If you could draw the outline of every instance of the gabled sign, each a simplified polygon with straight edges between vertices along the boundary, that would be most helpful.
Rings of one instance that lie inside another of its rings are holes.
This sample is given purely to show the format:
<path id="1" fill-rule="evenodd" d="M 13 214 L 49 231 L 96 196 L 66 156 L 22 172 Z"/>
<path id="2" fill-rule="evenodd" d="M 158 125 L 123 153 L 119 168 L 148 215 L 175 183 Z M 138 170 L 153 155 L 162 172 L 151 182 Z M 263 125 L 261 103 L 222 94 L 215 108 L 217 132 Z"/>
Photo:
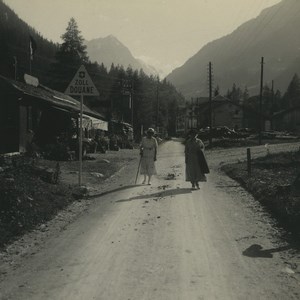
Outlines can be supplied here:
<path id="1" fill-rule="evenodd" d="M 73 95 L 96 96 L 100 96 L 98 91 L 91 79 L 84 65 L 81 65 L 74 77 L 73 79 L 67 88 L 64 94 Z"/>

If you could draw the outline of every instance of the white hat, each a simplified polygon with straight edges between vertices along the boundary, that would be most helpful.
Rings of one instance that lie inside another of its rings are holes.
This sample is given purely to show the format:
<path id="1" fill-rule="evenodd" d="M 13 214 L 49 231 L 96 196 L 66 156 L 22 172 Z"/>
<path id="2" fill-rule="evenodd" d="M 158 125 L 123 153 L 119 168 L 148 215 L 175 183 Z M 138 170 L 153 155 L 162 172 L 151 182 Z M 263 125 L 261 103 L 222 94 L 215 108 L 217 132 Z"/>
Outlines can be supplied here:
<path id="1" fill-rule="evenodd" d="M 155 132 L 153 128 L 148 128 L 147 133 L 153 133 L 154 135 L 154 131 Z"/>

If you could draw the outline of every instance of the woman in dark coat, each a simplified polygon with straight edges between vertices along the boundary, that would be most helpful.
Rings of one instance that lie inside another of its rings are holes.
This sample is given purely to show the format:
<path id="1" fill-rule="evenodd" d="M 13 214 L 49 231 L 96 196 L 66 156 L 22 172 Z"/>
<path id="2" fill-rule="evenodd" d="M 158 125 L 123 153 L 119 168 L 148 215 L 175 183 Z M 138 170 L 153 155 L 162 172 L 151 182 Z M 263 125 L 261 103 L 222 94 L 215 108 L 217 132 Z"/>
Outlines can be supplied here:
<path id="1" fill-rule="evenodd" d="M 185 145 L 185 152 L 186 174 L 186 181 L 190 181 L 192 185 L 192 189 L 196 188 L 200 189 L 199 182 L 205 182 L 206 178 L 205 174 L 209 173 L 209 169 L 203 152 L 205 147 L 201 140 L 197 138 L 197 130 L 191 130 L 188 138 Z"/>

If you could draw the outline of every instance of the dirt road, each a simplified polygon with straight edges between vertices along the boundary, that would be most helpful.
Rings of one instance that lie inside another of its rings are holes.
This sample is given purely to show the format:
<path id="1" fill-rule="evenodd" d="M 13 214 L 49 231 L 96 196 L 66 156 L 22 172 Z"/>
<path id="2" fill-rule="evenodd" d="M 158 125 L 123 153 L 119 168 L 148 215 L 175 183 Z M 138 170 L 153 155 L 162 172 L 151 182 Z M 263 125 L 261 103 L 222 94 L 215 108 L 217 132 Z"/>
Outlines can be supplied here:
<path id="1" fill-rule="evenodd" d="M 200 190 L 192 191 L 189 184 L 184 181 L 184 166 L 183 147 L 179 142 L 170 141 L 161 146 L 158 158 L 157 167 L 159 175 L 153 181 L 152 186 L 132 186 L 136 165 L 130 166 L 119 173 L 113 180 L 117 190 L 94 199 L 94 203 L 77 220 L 49 239 L 38 252 L 25 256 L 19 264 L 7 272 L 0 283 L 0 299 L 80 299 L 127 300 L 156 299 L 166 300 L 235 299 L 300 299 L 300 281 L 299 254 L 287 244 L 283 243 L 280 238 L 281 232 L 276 229 L 271 218 L 239 185 L 217 170 L 220 163 L 244 158 L 246 151 L 239 149 L 230 151 L 224 150 L 207 153 L 208 160 L 212 170 L 207 183 L 202 184 Z M 261 155 L 266 151 L 263 146 L 254 150 L 253 155 Z M 176 174 L 173 179 L 167 174 Z M 271 152 L 277 151 L 275 145 Z"/>

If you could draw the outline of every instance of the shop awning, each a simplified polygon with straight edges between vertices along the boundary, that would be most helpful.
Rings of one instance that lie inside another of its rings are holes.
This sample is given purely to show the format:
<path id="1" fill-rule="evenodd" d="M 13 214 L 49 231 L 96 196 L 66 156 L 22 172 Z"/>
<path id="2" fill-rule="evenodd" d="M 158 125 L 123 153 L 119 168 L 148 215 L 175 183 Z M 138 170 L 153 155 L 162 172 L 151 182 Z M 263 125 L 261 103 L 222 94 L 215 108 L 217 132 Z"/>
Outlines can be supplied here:
<path id="1" fill-rule="evenodd" d="M 108 122 L 103 120 L 98 119 L 87 115 L 83 115 L 83 126 L 84 128 L 93 129 L 99 129 L 104 131 L 108 131 Z"/>

